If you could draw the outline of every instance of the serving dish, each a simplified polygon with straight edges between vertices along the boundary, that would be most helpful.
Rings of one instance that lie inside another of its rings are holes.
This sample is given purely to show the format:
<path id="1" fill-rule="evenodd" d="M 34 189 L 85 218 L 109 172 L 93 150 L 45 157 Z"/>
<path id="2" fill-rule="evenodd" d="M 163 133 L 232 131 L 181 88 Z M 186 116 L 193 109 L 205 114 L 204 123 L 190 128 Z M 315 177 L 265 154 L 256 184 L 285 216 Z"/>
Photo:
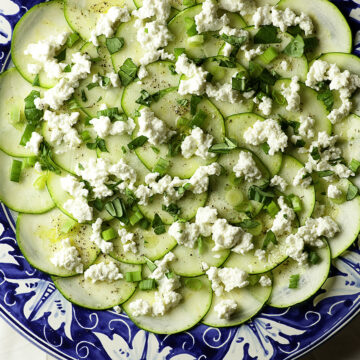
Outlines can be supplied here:
<path id="1" fill-rule="evenodd" d="M 201 325 L 184 333 L 168 336 L 151 334 L 137 328 L 125 314 L 118 314 L 114 311 L 98 312 L 77 307 L 66 301 L 56 289 L 49 277 L 31 267 L 23 257 L 16 244 L 15 235 L 15 225 L 16 215 L 1 205 L 0 212 L 0 313 L 13 327 L 35 344 L 56 357 L 62 359 L 178 359 L 248 359 L 256 357 L 260 359 L 294 359 L 313 349 L 347 324 L 360 310 L 360 251 L 356 243 L 349 251 L 335 261 L 329 278 L 318 293 L 305 303 L 288 309 L 276 309 L 267 307 L 251 322 L 237 328 L 217 329 Z M 2 0 L 0 6 L 0 70 L 4 71 L 10 65 L 10 51 L 11 33 L 16 23 L 27 10 L 41 1 L 19 1 Z M 333 1 L 347 17 L 352 26 L 355 41 L 354 52 L 360 54 L 360 6 L 357 1 Z"/>

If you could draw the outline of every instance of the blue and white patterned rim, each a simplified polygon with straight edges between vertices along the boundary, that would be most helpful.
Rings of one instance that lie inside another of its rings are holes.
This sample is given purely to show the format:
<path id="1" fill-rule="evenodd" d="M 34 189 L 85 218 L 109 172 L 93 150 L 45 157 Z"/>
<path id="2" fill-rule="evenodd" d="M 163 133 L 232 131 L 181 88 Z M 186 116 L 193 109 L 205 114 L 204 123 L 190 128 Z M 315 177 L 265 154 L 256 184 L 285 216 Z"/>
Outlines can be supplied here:
<path id="1" fill-rule="evenodd" d="M 49 277 L 31 267 L 23 257 L 16 243 L 15 236 L 15 215 L 1 204 L 0 209 L 0 315 L 19 332 L 36 345 L 59 359 L 104 359 L 158 360 L 162 359 L 187 360 L 217 359 L 234 360 L 240 359 L 281 360 L 298 358 L 326 340 L 345 325 L 360 312 L 360 253 L 357 243 L 343 256 L 334 261 L 330 276 L 320 291 L 306 303 L 287 309 L 275 309 L 268 306 L 252 321 L 242 326 L 226 329 L 216 329 L 201 325 L 181 334 L 168 336 L 152 334 L 138 329 L 125 314 L 117 314 L 113 311 L 91 311 L 73 305 L 63 298 L 53 285 Z M 0 71 L 6 69 L 10 59 L 10 45 L 13 28 L 22 15 L 30 8 L 42 0 L 0 0 Z M 354 53 L 360 56 L 360 0 L 332 0 L 346 16 L 353 30 L 355 42 Z"/>

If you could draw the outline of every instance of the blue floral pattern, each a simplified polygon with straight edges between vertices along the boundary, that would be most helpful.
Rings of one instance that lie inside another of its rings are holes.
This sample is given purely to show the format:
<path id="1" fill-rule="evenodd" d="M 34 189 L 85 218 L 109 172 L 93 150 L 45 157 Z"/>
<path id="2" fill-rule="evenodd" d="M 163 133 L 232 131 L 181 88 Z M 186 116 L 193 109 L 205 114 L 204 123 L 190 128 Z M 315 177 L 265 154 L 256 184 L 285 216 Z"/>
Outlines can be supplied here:
<path id="1" fill-rule="evenodd" d="M 357 244 L 353 245 L 349 251 L 334 262 L 330 276 L 319 292 L 310 300 L 302 304 L 286 309 L 265 308 L 257 317 L 243 326 L 223 329 L 211 328 L 204 325 L 200 325 L 184 333 L 168 336 L 155 335 L 138 329 L 125 314 L 118 314 L 113 311 L 91 311 L 73 305 L 63 298 L 57 290 L 48 276 L 32 268 L 23 257 L 16 243 L 15 236 L 15 222 L 16 214 L 10 212 L 4 205 L 0 204 L 0 315 L 27 338 L 46 351 L 61 359 L 85 359 L 174 360 L 217 359 L 234 360 L 242 359 L 281 360 L 297 358 L 327 339 L 360 312 L 360 252 Z M 6 69 L 10 61 L 10 47 L 13 28 L 23 14 L 41 0 L 0 0 L 0 70 Z M 360 56 L 360 0 L 332 0 L 349 19 L 355 39 L 354 52 Z"/>

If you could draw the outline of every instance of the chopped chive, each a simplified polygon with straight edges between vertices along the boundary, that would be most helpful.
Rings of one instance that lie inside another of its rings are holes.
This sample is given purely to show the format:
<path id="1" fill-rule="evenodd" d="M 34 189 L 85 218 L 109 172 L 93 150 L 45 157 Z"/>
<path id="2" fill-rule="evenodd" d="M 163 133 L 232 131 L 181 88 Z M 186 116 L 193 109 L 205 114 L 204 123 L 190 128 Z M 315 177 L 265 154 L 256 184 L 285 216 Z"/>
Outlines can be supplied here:
<path id="1" fill-rule="evenodd" d="M 147 291 L 152 290 L 156 288 L 156 283 L 155 279 L 146 279 L 139 282 L 139 289 L 142 290 Z"/>
<path id="2" fill-rule="evenodd" d="M 125 280 L 128 282 L 138 282 L 142 280 L 142 275 L 141 271 L 135 271 L 133 272 L 126 272 L 125 275 Z"/>
<path id="3" fill-rule="evenodd" d="M 360 167 L 360 161 L 356 160 L 357 159 L 352 159 L 350 164 L 349 167 L 349 168 L 352 172 L 357 173 Z"/>
<path id="4" fill-rule="evenodd" d="M 267 65 L 269 64 L 279 56 L 278 52 L 277 51 L 274 47 L 269 47 L 265 52 L 257 57 L 257 59 L 261 61 L 263 64 Z"/>
<path id="5" fill-rule="evenodd" d="M 157 267 L 154 262 L 149 259 L 146 257 L 144 257 L 146 262 L 146 264 L 150 271 L 153 272 Z"/>
<path id="6" fill-rule="evenodd" d="M 290 200 L 292 204 L 293 210 L 296 212 L 298 212 L 302 211 L 302 204 L 301 199 L 297 196 L 293 194 L 292 193 L 289 197 Z"/>
<path id="7" fill-rule="evenodd" d="M 185 107 L 187 107 L 189 104 L 189 100 L 187 99 L 177 99 L 177 103 L 182 106 Z"/>
<path id="8" fill-rule="evenodd" d="M 129 149 L 130 150 L 134 150 L 144 145 L 148 140 L 148 138 L 147 137 L 142 135 L 136 138 L 129 143 L 127 145 Z"/>
<path id="9" fill-rule="evenodd" d="M 359 188 L 358 190 L 357 186 L 356 186 L 351 183 L 350 182 L 348 189 L 346 197 L 346 200 L 349 201 L 353 200 L 358 194 L 359 192 Z"/>
<path id="10" fill-rule="evenodd" d="M 274 218 L 276 215 L 280 210 L 279 206 L 277 205 L 275 201 L 271 201 L 266 207 L 266 209 L 268 212 L 270 216 Z"/>
<path id="11" fill-rule="evenodd" d="M 33 186 L 35 189 L 40 191 L 45 189 L 47 178 L 48 177 L 47 174 L 42 174 L 44 175 L 41 175 L 34 181 Z"/>
<path id="12" fill-rule="evenodd" d="M 330 170 L 327 170 L 323 171 L 319 171 L 317 172 L 318 176 L 322 178 L 322 177 L 326 177 L 334 175 L 334 172 Z"/>
<path id="13" fill-rule="evenodd" d="M 131 225 L 133 226 L 138 223 L 138 222 L 144 218 L 143 214 L 139 211 L 136 211 L 130 218 L 129 220 Z"/>
<path id="14" fill-rule="evenodd" d="M 65 234 L 69 233 L 76 225 L 78 223 L 74 220 L 69 218 L 62 226 L 60 230 L 61 233 Z"/>
<path id="15" fill-rule="evenodd" d="M 298 288 L 300 277 L 300 275 L 298 274 L 293 274 L 295 275 L 291 275 L 289 279 L 289 286 L 287 286 L 291 289 L 295 289 Z"/>
<path id="16" fill-rule="evenodd" d="M 269 230 L 266 235 L 263 244 L 262 249 L 265 250 L 271 242 L 272 243 L 273 243 L 275 246 L 278 242 L 276 238 L 276 235 L 270 230 Z"/>
<path id="17" fill-rule="evenodd" d="M 185 26 L 186 32 L 189 37 L 191 37 L 198 34 L 196 24 L 194 19 L 189 17 L 185 17 Z"/>
<path id="18" fill-rule="evenodd" d="M 34 79 L 32 83 L 32 86 L 40 86 L 39 75 L 40 74 L 37 74 Z"/>
<path id="19" fill-rule="evenodd" d="M 153 169 L 154 174 L 155 173 L 159 173 L 161 175 L 167 174 L 166 173 L 170 165 L 170 161 L 162 158 L 160 158 L 155 165 Z"/>
<path id="20" fill-rule="evenodd" d="M 106 241 L 110 241 L 116 238 L 117 236 L 117 235 L 116 231 L 112 228 L 111 227 L 107 229 L 103 231 L 102 231 L 101 235 L 102 239 Z"/>
<path id="21" fill-rule="evenodd" d="M 10 181 L 14 182 L 18 182 L 20 181 L 20 177 L 22 168 L 22 161 L 17 160 L 13 160 L 12 163 L 10 177 Z"/>
<path id="22" fill-rule="evenodd" d="M 37 126 L 33 125 L 27 124 L 25 128 L 24 132 L 22 136 L 19 144 L 22 146 L 25 146 L 28 141 L 29 141 L 31 137 L 33 132 L 35 131 L 36 127 Z"/>

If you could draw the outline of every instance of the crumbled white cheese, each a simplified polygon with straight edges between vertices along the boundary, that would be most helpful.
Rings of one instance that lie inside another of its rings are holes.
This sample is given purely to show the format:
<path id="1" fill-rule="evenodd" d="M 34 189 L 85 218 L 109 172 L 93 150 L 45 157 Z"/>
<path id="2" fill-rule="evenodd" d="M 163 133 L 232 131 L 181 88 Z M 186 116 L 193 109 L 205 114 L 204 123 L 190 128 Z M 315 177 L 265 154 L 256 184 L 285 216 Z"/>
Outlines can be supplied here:
<path id="1" fill-rule="evenodd" d="M 199 229 L 198 225 L 194 223 L 180 222 L 177 221 L 172 224 L 168 230 L 168 234 L 174 238 L 180 246 L 181 245 L 191 248 L 194 248 L 200 235 Z"/>
<path id="2" fill-rule="evenodd" d="M 92 265 L 84 272 L 84 276 L 85 280 L 91 280 L 93 284 L 98 281 L 103 282 L 103 281 L 112 282 L 123 279 L 123 275 L 121 274 L 119 269 L 117 265 L 112 261 L 104 261 L 99 263 Z"/>
<path id="3" fill-rule="evenodd" d="M 214 308 L 215 311 L 220 319 L 226 319 L 226 320 L 230 319 L 233 314 L 235 313 L 238 308 L 238 306 L 236 302 L 232 299 L 227 299 L 219 302 Z"/>
<path id="4" fill-rule="evenodd" d="M 254 0 L 219 0 L 219 8 L 226 10 L 230 12 L 240 13 L 242 15 L 246 15 L 255 12 L 256 8 L 256 1 Z"/>
<path id="5" fill-rule="evenodd" d="M 86 199 L 81 197 L 75 197 L 77 198 L 67 200 L 64 204 L 64 209 L 72 215 L 79 223 L 83 223 L 87 221 L 91 221 L 93 217 L 93 212 L 92 208 L 88 205 L 88 203 Z"/>
<path id="6" fill-rule="evenodd" d="M 68 149 L 72 149 L 78 147 L 82 142 L 77 131 L 73 126 L 78 122 L 80 114 L 79 112 L 73 112 L 69 114 L 64 113 L 58 114 L 45 109 L 44 116 L 44 121 L 47 121 L 48 125 L 48 129 L 50 136 L 50 141 L 53 145 L 62 146 L 64 147 L 56 149 L 55 153 L 63 153 Z"/>
<path id="7" fill-rule="evenodd" d="M 281 32 L 286 32 L 288 27 L 298 25 L 304 31 L 306 36 L 311 35 L 314 31 L 314 25 L 312 21 L 309 16 L 303 13 L 299 16 L 294 12 L 291 9 L 287 8 L 283 11 L 269 5 L 266 5 L 262 7 L 258 7 L 256 11 L 253 16 L 253 22 L 256 28 L 262 25 L 273 25 L 280 28 Z"/>
<path id="8" fill-rule="evenodd" d="M 109 171 L 108 169 L 109 174 L 114 176 L 118 179 L 121 180 L 121 183 L 117 185 L 117 189 L 121 191 L 126 190 L 124 189 L 128 188 L 132 190 L 136 189 L 134 185 L 137 179 L 137 175 L 135 170 L 132 167 L 125 163 L 124 159 L 120 159 L 117 163 L 114 164 L 109 166 Z"/>
<path id="9" fill-rule="evenodd" d="M 69 33 L 67 32 L 63 32 L 55 36 L 51 36 L 44 40 L 42 40 L 36 43 L 29 44 L 24 53 L 25 55 L 29 55 L 35 60 L 39 62 L 39 64 L 28 64 L 28 70 L 31 74 L 36 75 L 43 68 L 49 78 L 55 78 L 57 79 L 61 77 L 66 64 L 61 64 L 54 58 L 56 54 L 62 47 L 66 43 Z"/>
<path id="10" fill-rule="evenodd" d="M 259 109 L 265 116 L 269 116 L 271 114 L 272 110 L 272 106 L 273 102 L 271 98 L 266 96 L 263 96 L 260 101 L 259 106 L 258 104 Z"/>
<path id="11" fill-rule="evenodd" d="M 113 35 L 117 25 L 121 22 L 128 22 L 130 19 L 130 15 L 127 8 L 117 7 L 111 7 L 108 12 L 100 15 L 97 21 L 95 29 L 91 32 L 90 36 L 90 40 L 95 46 L 99 46 L 99 43 L 97 37 L 103 35 L 108 38 Z"/>
<path id="12" fill-rule="evenodd" d="M 314 129 L 315 121 L 312 117 L 308 116 L 305 116 L 301 115 L 300 118 L 300 125 L 298 131 L 298 132 L 302 139 L 303 139 L 307 141 L 311 140 L 315 135 Z"/>
<path id="13" fill-rule="evenodd" d="M 137 317 L 140 316 L 145 316 L 151 313 L 151 307 L 149 303 L 145 300 L 141 299 L 137 299 L 137 300 L 131 302 L 129 306 L 131 312 L 133 316 Z"/>
<path id="14" fill-rule="evenodd" d="M 90 124 L 94 126 L 95 131 L 100 138 L 104 138 L 110 135 L 119 135 L 126 134 L 131 135 L 136 126 L 133 120 L 129 117 L 127 121 L 118 121 L 112 122 L 108 116 L 101 116 L 98 118 L 94 118 L 90 120 Z"/>
<path id="15" fill-rule="evenodd" d="M 296 234 L 289 235 L 286 239 L 286 246 L 287 244 L 286 254 L 290 257 L 302 264 L 307 260 L 308 256 L 304 249 L 305 245 L 308 245 L 316 247 L 323 247 L 324 244 L 320 237 L 325 237 L 329 239 L 333 238 L 336 233 L 340 231 L 339 227 L 334 220 L 327 216 L 314 219 L 310 218 L 306 221 L 305 225 L 299 228 Z"/>
<path id="16" fill-rule="evenodd" d="M 88 195 L 88 191 L 85 187 L 85 183 L 78 181 L 75 177 L 71 175 L 68 175 L 64 177 L 61 177 L 60 182 L 62 189 L 69 193 L 71 196 L 76 197 L 87 197 Z"/>
<path id="17" fill-rule="evenodd" d="M 313 63 L 308 72 L 307 76 L 306 85 L 315 89 L 318 90 L 318 83 L 325 81 L 330 81 L 329 86 L 330 90 L 335 90 L 339 91 L 341 103 L 340 108 L 332 110 L 328 116 L 328 118 L 334 125 L 349 115 L 352 107 L 352 103 L 350 99 L 355 90 L 360 87 L 360 78 L 358 75 L 354 74 L 347 70 L 341 72 L 340 68 L 335 64 L 330 64 L 321 60 L 315 60 Z"/>
<path id="18" fill-rule="evenodd" d="M 246 287 L 249 283 L 247 280 L 248 274 L 242 270 L 238 268 L 221 268 L 211 267 L 206 273 L 208 277 L 212 284 L 212 288 L 216 296 L 221 296 L 224 291 L 229 292 L 236 288 L 241 288 Z"/>
<path id="19" fill-rule="evenodd" d="M 209 176 L 219 176 L 221 172 L 221 166 L 217 163 L 213 163 L 207 166 L 200 166 L 195 172 L 193 176 L 189 179 L 188 183 L 192 184 L 191 185 L 191 191 L 195 194 L 200 194 L 206 192 L 208 188 L 209 184 Z"/>
<path id="20" fill-rule="evenodd" d="M 160 260 L 155 261 L 156 269 L 150 274 L 149 278 L 156 279 L 154 280 L 159 280 L 164 277 L 169 270 L 169 264 L 176 259 L 176 256 L 171 252 L 169 252 Z"/>
<path id="21" fill-rule="evenodd" d="M 118 305 L 117 305 L 113 307 L 113 309 L 117 314 L 121 314 L 122 312 L 122 310 L 120 306 Z"/>
<path id="22" fill-rule="evenodd" d="M 43 136 L 36 132 L 32 132 L 32 134 L 30 140 L 26 143 L 25 148 L 33 153 L 33 154 L 38 155 L 40 151 L 40 146 L 43 140 Z"/>
<path id="23" fill-rule="evenodd" d="M 240 151 L 239 153 L 239 157 L 238 161 L 233 168 L 233 173 L 234 171 L 236 178 L 244 177 L 245 181 L 253 182 L 262 178 L 262 174 L 253 158 L 251 152 L 244 151 Z"/>
<path id="24" fill-rule="evenodd" d="M 178 92 L 181 95 L 191 94 L 200 95 L 204 94 L 206 90 L 206 80 L 208 72 L 204 70 L 201 66 L 197 66 L 186 57 L 185 53 L 179 56 L 175 65 L 175 70 L 179 75 L 184 75 L 188 78 L 180 81 Z"/>
<path id="25" fill-rule="evenodd" d="M 92 234 L 90 238 L 91 243 L 92 242 L 100 249 L 102 253 L 106 254 L 110 253 L 113 249 L 113 243 L 109 241 L 105 241 L 101 236 L 102 219 L 98 218 L 92 225 Z"/>
<path id="26" fill-rule="evenodd" d="M 241 103 L 240 94 L 238 91 L 232 89 L 232 85 L 231 84 L 227 84 L 221 85 L 220 84 L 214 85 L 210 83 L 206 85 L 206 93 L 208 97 L 213 98 L 217 101 L 226 102 L 233 104 L 236 103 Z"/>
<path id="27" fill-rule="evenodd" d="M 282 196 L 278 198 L 278 203 L 280 207 L 280 210 L 276 215 L 272 225 L 271 231 L 277 236 L 281 236 L 285 234 L 289 234 L 292 230 L 292 224 L 296 217 L 294 210 L 287 205 L 283 196 Z"/>
<path id="28" fill-rule="evenodd" d="M 289 71 L 290 67 L 290 65 L 288 61 L 286 60 L 282 60 L 280 64 L 280 68 L 284 71 Z"/>
<path id="29" fill-rule="evenodd" d="M 212 238 L 215 243 L 215 245 L 212 251 L 216 251 L 226 249 L 230 249 L 239 244 L 244 237 L 251 237 L 251 234 L 245 233 L 240 227 L 236 227 L 229 224 L 226 219 L 217 219 L 212 228 Z"/>
<path id="30" fill-rule="evenodd" d="M 342 191 L 335 185 L 330 184 L 327 190 L 327 194 L 329 198 L 336 199 L 340 198 L 342 195 Z"/>
<path id="31" fill-rule="evenodd" d="M 195 155 L 200 157 L 205 160 L 212 157 L 216 156 L 216 154 L 208 152 L 213 143 L 213 136 L 209 134 L 205 134 L 201 128 L 195 127 L 188 136 L 186 136 L 181 145 L 182 156 L 186 159 L 188 159 Z"/>
<path id="32" fill-rule="evenodd" d="M 217 14 L 219 7 L 215 0 L 205 0 L 202 4 L 202 9 L 200 13 L 196 15 L 194 19 L 196 24 L 196 26 L 198 33 L 213 31 L 217 31 L 229 23 L 229 18 L 225 13 L 220 19 Z"/>
<path id="33" fill-rule="evenodd" d="M 61 267 L 69 271 L 74 271 L 77 273 L 83 273 L 83 265 L 80 258 L 79 253 L 76 247 L 72 246 L 68 238 L 61 241 L 61 249 L 57 250 L 54 254 L 50 259 L 51 263 L 52 263 L 57 267 Z"/>
<path id="34" fill-rule="evenodd" d="M 275 186 L 279 186 L 280 190 L 283 192 L 285 191 L 288 185 L 285 179 L 284 179 L 280 176 L 279 175 L 275 175 L 271 180 L 270 182 L 270 186 L 275 187 Z"/>
<path id="35" fill-rule="evenodd" d="M 146 136 L 151 144 L 155 145 L 159 145 L 168 142 L 169 139 L 177 133 L 169 129 L 165 122 L 157 118 L 153 112 L 147 107 L 140 110 L 140 115 L 138 118 L 138 123 L 139 127 L 138 136 Z"/>
<path id="36" fill-rule="evenodd" d="M 299 112 L 300 110 L 300 87 L 299 78 L 298 76 L 294 76 L 291 81 L 290 85 L 282 84 L 281 91 L 282 95 L 286 98 L 287 104 L 286 110 L 288 111 L 295 112 Z"/>
<path id="37" fill-rule="evenodd" d="M 144 0 L 141 7 L 139 9 L 132 11 L 132 15 L 140 19 L 148 19 L 154 17 L 157 21 L 162 23 L 166 23 L 170 15 L 171 9 L 171 0 Z"/>
<path id="38" fill-rule="evenodd" d="M 261 276 L 259 280 L 259 284 L 263 287 L 270 287 L 272 285 L 272 281 L 270 277 L 264 275 L 262 276 Z"/>
<path id="39" fill-rule="evenodd" d="M 234 49 L 232 45 L 226 42 L 224 45 L 223 49 L 222 47 L 222 52 L 223 56 L 230 57 L 233 50 Z"/>
<path id="40" fill-rule="evenodd" d="M 124 252 L 126 253 L 130 252 L 136 254 L 138 253 L 138 245 L 135 240 L 135 234 L 133 233 L 128 232 L 125 228 L 122 228 L 118 230 L 118 234 L 122 243 Z"/>
<path id="41" fill-rule="evenodd" d="M 264 47 L 261 45 L 254 47 L 252 47 L 248 44 L 244 44 L 246 45 L 241 46 L 241 50 L 244 51 L 244 56 L 247 61 L 250 61 L 256 57 L 264 53 Z"/>
<path id="42" fill-rule="evenodd" d="M 217 219 L 218 214 L 216 209 L 208 206 L 206 207 L 201 207 L 197 210 L 195 222 L 198 227 L 200 232 L 202 236 L 207 237 L 211 236 L 212 232 L 212 228 Z"/>
<path id="43" fill-rule="evenodd" d="M 250 128 L 244 133 L 244 138 L 246 143 L 257 146 L 267 142 L 270 148 L 269 151 L 269 155 L 273 155 L 277 152 L 280 151 L 284 152 L 287 146 L 288 138 L 281 128 L 278 122 L 272 119 L 268 119 L 264 121 L 258 121 Z"/>
<path id="44" fill-rule="evenodd" d="M 99 84 L 99 86 L 103 89 L 108 89 L 110 85 L 115 88 L 120 87 L 121 83 L 120 84 L 120 79 L 117 73 L 113 72 L 108 72 L 103 76 L 97 75 L 99 74 L 94 74 L 92 79 L 92 83 Z M 104 84 L 103 78 L 105 77 L 109 79 L 109 84 Z"/>

